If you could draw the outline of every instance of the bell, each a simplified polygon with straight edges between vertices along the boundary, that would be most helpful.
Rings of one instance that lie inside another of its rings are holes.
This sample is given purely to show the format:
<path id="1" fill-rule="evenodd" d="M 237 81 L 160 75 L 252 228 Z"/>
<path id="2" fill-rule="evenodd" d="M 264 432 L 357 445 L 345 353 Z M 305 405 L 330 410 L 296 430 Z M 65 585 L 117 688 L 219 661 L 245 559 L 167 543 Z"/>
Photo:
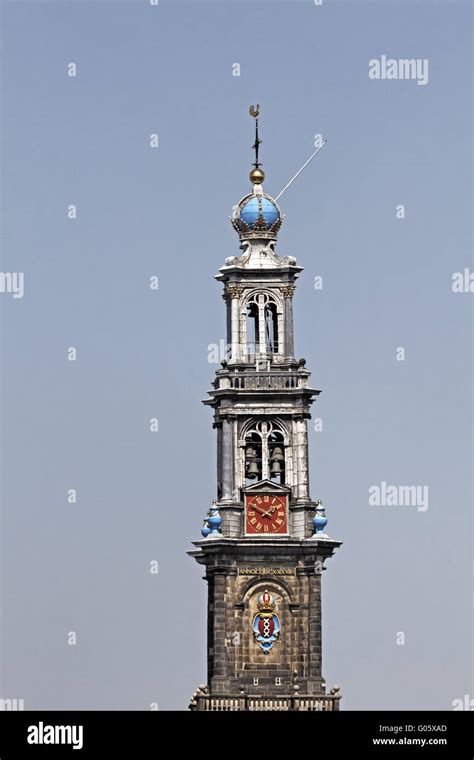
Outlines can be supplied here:
<path id="1" fill-rule="evenodd" d="M 284 455 L 281 447 L 277 446 L 273 450 L 271 458 L 272 461 L 280 461 L 284 460 Z"/>
<path id="2" fill-rule="evenodd" d="M 271 472 L 272 475 L 276 475 L 281 474 L 282 471 L 281 466 L 279 461 L 272 461 Z"/>
<path id="3" fill-rule="evenodd" d="M 246 449 L 245 455 L 247 460 L 248 459 L 251 459 L 256 457 L 256 453 L 255 449 L 250 446 Z"/>
<path id="4" fill-rule="evenodd" d="M 247 469 L 247 475 L 250 477 L 254 477 L 258 475 L 259 474 L 259 470 L 257 462 L 253 461 L 249 465 Z"/>

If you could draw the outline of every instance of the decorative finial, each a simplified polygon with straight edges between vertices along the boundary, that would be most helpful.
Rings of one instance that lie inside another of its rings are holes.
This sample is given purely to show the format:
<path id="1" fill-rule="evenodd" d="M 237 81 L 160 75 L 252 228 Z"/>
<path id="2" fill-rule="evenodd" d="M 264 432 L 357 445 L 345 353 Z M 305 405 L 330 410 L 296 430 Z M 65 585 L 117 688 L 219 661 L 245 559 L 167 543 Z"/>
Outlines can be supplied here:
<path id="1" fill-rule="evenodd" d="M 322 500 L 319 498 L 315 504 L 315 515 L 313 519 L 314 532 L 312 538 L 327 538 L 328 536 L 324 533 L 324 529 L 326 526 L 328 521 L 325 513 L 325 509 L 322 504 Z"/>
<path id="2" fill-rule="evenodd" d="M 205 538 L 211 539 L 212 538 L 221 538 L 221 533 L 220 526 L 222 522 L 222 519 L 219 513 L 216 500 L 213 500 L 212 506 L 208 509 L 208 515 L 205 521 L 206 525 L 201 532 Z M 203 530 L 206 530 L 206 528 L 209 528 L 209 532 L 204 536 Z"/>
<path id="3" fill-rule="evenodd" d="M 255 142 L 252 148 L 255 152 L 255 161 L 253 165 L 254 167 L 250 173 L 249 177 L 252 184 L 262 184 L 266 176 L 261 168 L 261 162 L 259 162 L 259 147 L 262 142 L 259 138 L 258 125 L 258 119 L 260 107 L 258 103 L 256 106 L 251 105 L 249 108 L 249 113 L 255 120 Z"/>

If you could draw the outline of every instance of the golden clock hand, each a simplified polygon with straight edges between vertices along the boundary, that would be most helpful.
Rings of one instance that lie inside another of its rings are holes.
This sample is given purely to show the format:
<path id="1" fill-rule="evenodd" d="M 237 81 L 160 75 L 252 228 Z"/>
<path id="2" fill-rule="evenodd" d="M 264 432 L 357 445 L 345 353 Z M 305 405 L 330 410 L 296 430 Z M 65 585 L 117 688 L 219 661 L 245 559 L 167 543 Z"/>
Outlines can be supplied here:
<path id="1" fill-rule="evenodd" d="M 270 517 L 270 513 L 255 505 L 253 508 L 257 511 L 264 516 L 266 516 Z"/>

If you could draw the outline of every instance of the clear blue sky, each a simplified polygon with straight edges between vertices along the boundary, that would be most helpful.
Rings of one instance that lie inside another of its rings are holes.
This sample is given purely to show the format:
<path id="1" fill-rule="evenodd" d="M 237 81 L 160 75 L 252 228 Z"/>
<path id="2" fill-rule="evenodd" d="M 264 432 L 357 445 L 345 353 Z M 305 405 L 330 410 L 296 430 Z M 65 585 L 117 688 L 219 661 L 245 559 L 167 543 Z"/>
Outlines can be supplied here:
<path id="1" fill-rule="evenodd" d="M 296 349 L 313 372 L 312 383 L 323 391 L 313 409 L 323 420 L 323 433 L 310 428 L 311 490 L 327 507 L 329 534 L 345 542 L 324 574 L 324 672 L 328 686 L 341 684 L 345 709 L 450 709 L 453 700 L 472 691 L 472 438 L 472 295 L 451 292 L 451 274 L 471 266 L 472 142 L 471 5 L 467 2 L 295 2 L 174 2 L 48 1 L 2 3 L 3 271 L 25 272 L 25 298 L 0 297 L 2 312 L 2 664 L 0 696 L 25 699 L 25 708 L 112 709 L 185 708 L 196 685 L 205 681 L 206 588 L 200 568 L 185 554 L 215 493 L 215 443 L 209 410 L 200 405 L 216 368 L 207 362 L 207 346 L 225 337 L 224 305 L 213 276 L 226 257 L 238 253 L 238 239 L 228 220 L 233 205 L 247 192 L 253 134 L 247 106 L 260 102 L 266 192 L 276 194 L 313 150 L 314 133 L 324 133 L 329 142 L 281 201 L 286 218 L 277 244 L 280 255 L 295 255 L 304 269 L 295 298 Z M 368 80 L 368 60 L 381 56 L 429 59 L 429 82 Z M 368 487 L 381 483 L 429 486 L 429 509 L 369 506 Z M 158 293 L 147 288 L 151 275 L 161 278 Z M 77 204 L 78 219 L 67 220 L 67 205 Z M 159 418 L 159 433 L 148 432 L 149 418 Z M 159 149 L 147 145 L 151 132 L 159 133 Z M 66 361 L 69 346 L 77 347 L 77 363 Z M 406 219 L 395 219 L 396 205 L 405 204 Z M 77 632 L 77 646 L 67 646 L 67 631 Z M 76 487 L 78 504 L 68 504 L 66 494 Z M 77 64 L 77 78 L 66 76 L 69 62 Z M 151 560 L 159 561 L 159 576 L 148 573 Z M 405 362 L 396 361 L 396 347 L 405 347 Z M 241 63 L 241 77 L 232 77 L 232 63 Z M 323 291 L 313 289 L 316 275 L 323 276 Z M 397 632 L 405 633 L 405 646 L 397 645 Z"/>

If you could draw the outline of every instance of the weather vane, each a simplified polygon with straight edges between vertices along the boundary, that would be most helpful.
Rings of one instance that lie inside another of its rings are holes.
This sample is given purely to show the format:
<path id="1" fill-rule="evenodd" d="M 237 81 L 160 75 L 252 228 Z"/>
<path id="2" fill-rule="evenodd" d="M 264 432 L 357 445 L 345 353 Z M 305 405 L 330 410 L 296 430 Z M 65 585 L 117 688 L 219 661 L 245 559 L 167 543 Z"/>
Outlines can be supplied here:
<path id="1" fill-rule="evenodd" d="M 249 108 L 249 112 L 251 116 L 255 118 L 255 142 L 252 147 L 255 151 L 255 161 L 253 165 L 257 170 L 262 164 L 258 161 L 259 153 L 259 147 L 262 142 L 259 138 L 258 127 L 259 104 L 255 108 L 252 104 Z"/>
<path id="2" fill-rule="evenodd" d="M 250 173 L 250 180 L 255 184 L 261 184 L 265 177 L 265 175 L 262 169 L 260 169 L 261 164 L 258 159 L 259 157 L 259 147 L 262 142 L 259 138 L 258 127 L 258 119 L 260 107 L 258 103 L 256 106 L 251 105 L 249 108 L 249 112 L 252 117 L 255 118 L 255 142 L 252 147 L 255 151 L 255 161 L 253 164 L 254 168 Z M 275 198 L 277 202 L 280 197 L 286 191 L 325 145 L 327 141 L 324 137 L 316 149 L 302 166 L 290 180 Z"/>

